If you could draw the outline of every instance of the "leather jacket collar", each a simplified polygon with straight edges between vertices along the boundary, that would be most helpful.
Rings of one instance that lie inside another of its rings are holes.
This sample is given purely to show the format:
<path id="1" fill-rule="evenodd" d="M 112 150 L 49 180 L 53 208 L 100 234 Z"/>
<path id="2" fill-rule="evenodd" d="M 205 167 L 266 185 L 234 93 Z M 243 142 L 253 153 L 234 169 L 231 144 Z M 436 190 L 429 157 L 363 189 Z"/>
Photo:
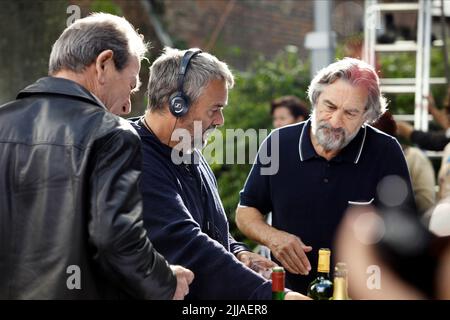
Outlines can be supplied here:
<path id="1" fill-rule="evenodd" d="M 17 99 L 28 97 L 35 94 L 39 94 L 43 93 L 48 94 L 57 94 L 70 96 L 74 96 L 99 106 L 105 109 L 107 109 L 103 103 L 92 93 L 78 83 L 68 79 L 48 76 L 41 78 L 34 83 L 28 86 L 17 94 Z"/>

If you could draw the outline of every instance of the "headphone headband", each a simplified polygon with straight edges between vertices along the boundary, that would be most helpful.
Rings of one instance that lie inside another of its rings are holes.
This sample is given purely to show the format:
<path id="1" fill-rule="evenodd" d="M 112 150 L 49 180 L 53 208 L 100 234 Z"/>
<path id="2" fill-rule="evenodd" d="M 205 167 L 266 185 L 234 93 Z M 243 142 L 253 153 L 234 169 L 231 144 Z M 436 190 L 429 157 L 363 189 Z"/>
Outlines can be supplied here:
<path id="1" fill-rule="evenodd" d="M 184 93 L 183 90 L 184 79 L 191 59 L 202 52 L 201 50 L 188 50 L 184 55 L 180 64 L 180 66 L 177 83 L 178 83 L 178 92 Z"/>
<path id="2" fill-rule="evenodd" d="M 177 91 L 170 96 L 169 101 L 169 108 L 172 114 L 176 117 L 181 117 L 187 113 L 189 109 L 189 103 L 190 105 L 189 97 L 184 93 L 183 88 L 186 73 L 190 63 L 191 59 L 202 52 L 201 50 L 189 50 L 185 52 L 181 61 L 177 81 Z"/>

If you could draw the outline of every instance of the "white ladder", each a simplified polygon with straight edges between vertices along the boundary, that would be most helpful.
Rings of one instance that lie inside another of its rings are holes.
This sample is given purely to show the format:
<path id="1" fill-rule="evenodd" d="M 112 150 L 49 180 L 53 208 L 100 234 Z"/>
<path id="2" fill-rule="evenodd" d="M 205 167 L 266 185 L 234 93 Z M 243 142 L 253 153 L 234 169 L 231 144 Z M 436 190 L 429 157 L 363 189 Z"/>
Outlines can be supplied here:
<path id="1" fill-rule="evenodd" d="M 364 60 L 376 68 L 376 52 L 416 52 L 416 65 L 414 78 L 386 78 L 380 79 L 382 93 L 415 93 L 415 103 L 414 114 L 394 115 L 394 119 L 414 122 L 414 128 L 417 130 L 428 131 L 428 126 L 429 122 L 432 118 L 428 113 L 428 101 L 425 97 L 429 95 L 429 90 L 430 84 L 446 84 L 446 78 L 430 78 L 431 29 L 432 9 L 432 1 L 428 0 L 420 0 L 413 2 L 378 3 L 377 0 L 365 0 L 364 47 Z M 417 41 L 397 41 L 392 44 L 378 44 L 376 30 L 380 23 L 381 12 L 397 12 L 399 11 L 416 11 L 418 16 L 417 31 Z"/>

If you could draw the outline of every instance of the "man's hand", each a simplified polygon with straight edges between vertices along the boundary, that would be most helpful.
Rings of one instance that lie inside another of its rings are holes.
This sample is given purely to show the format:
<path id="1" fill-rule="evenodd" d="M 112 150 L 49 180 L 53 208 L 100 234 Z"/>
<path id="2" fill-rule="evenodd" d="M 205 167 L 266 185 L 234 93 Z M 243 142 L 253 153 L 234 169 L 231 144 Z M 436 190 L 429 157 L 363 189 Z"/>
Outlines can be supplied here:
<path id="1" fill-rule="evenodd" d="M 310 263 L 305 253 L 312 251 L 312 246 L 306 246 L 297 236 L 280 230 L 277 230 L 268 236 L 268 241 L 266 244 L 270 249 L 272 253 L 281 264 L 291 273 L 298 274 L 307 275 L 311 269 Z"/>
<path id="2" fill-rule="evenodd" d="M 271 270 L 272 268 L 277 266 L 277 264 L 270 260 L 256 253 L 248 251 L 240 251 L 236 256 L 238 260 L 251 269 L 260 274 L 264 277 L 268 279 L 270 278 Z"/>
<path id="3" fill-rule="evenodd" d="M 285 293 L 285 297 L 284 300 L 313 300 L 307 296 L 304 295 L 297 292 L 292 291 Z"/>
<path id="4" fill-rule="evenodd" d="M 173 300 L 183 300 L 185 296 L 189 293 L 189 286 L 192 282 L 194 278 L 194 273 L 188 269 L 185 268 L 177 265 L 171 265 L 170 267 L 175 275 L 177 280 L 177 284 L 175 292 L 173 298 Z"/>
<path id="5" fill-rule="evenodd" d="M 404 138 L 409 140 L 414 129 L 413 126 L 406 122 L 402 121 L 398 121 L 397 124 L 397 135 Z"/>

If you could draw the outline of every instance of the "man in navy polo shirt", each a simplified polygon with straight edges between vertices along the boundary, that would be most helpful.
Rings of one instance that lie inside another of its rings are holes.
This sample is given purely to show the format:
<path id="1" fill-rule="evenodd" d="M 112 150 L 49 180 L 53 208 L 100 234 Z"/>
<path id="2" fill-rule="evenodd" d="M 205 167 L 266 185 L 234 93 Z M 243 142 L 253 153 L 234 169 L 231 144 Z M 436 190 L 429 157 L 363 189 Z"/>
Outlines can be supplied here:
<path id="1" fill-rule="evenodd" d="M 368 125 L 379 117 L 386 110 L 386 101 L 380 92 L 378 77 L 371 66 L 357 59 L 345 58 L 321 70 L 312 81 L 308 93 L 313 110 L 309 120 L 275 130 L 264 142 L 242 191 L 236 217 L 237 226 L 248 237 L 270 248 L 273 258 L 287 269 L 287 286 L 304 293 L 315 275 L 318 249 L 324 247 L 333 248 L 333 240 L 338 226 L 349 205 L 370 204 L 377 206 L 406 209 L 415 212 L 415 205 L 408 170 L 401 148 L 396 139 L 377 130 Z M 279 170 L 264 171 L 267 167 L 264 156 L 275 159 Z M 273 215 L 272 227 L 265 222 L 264 216 L 271 211 Z M 386 193 L 384 186 L 396 186 L 395 191 Z"/>

